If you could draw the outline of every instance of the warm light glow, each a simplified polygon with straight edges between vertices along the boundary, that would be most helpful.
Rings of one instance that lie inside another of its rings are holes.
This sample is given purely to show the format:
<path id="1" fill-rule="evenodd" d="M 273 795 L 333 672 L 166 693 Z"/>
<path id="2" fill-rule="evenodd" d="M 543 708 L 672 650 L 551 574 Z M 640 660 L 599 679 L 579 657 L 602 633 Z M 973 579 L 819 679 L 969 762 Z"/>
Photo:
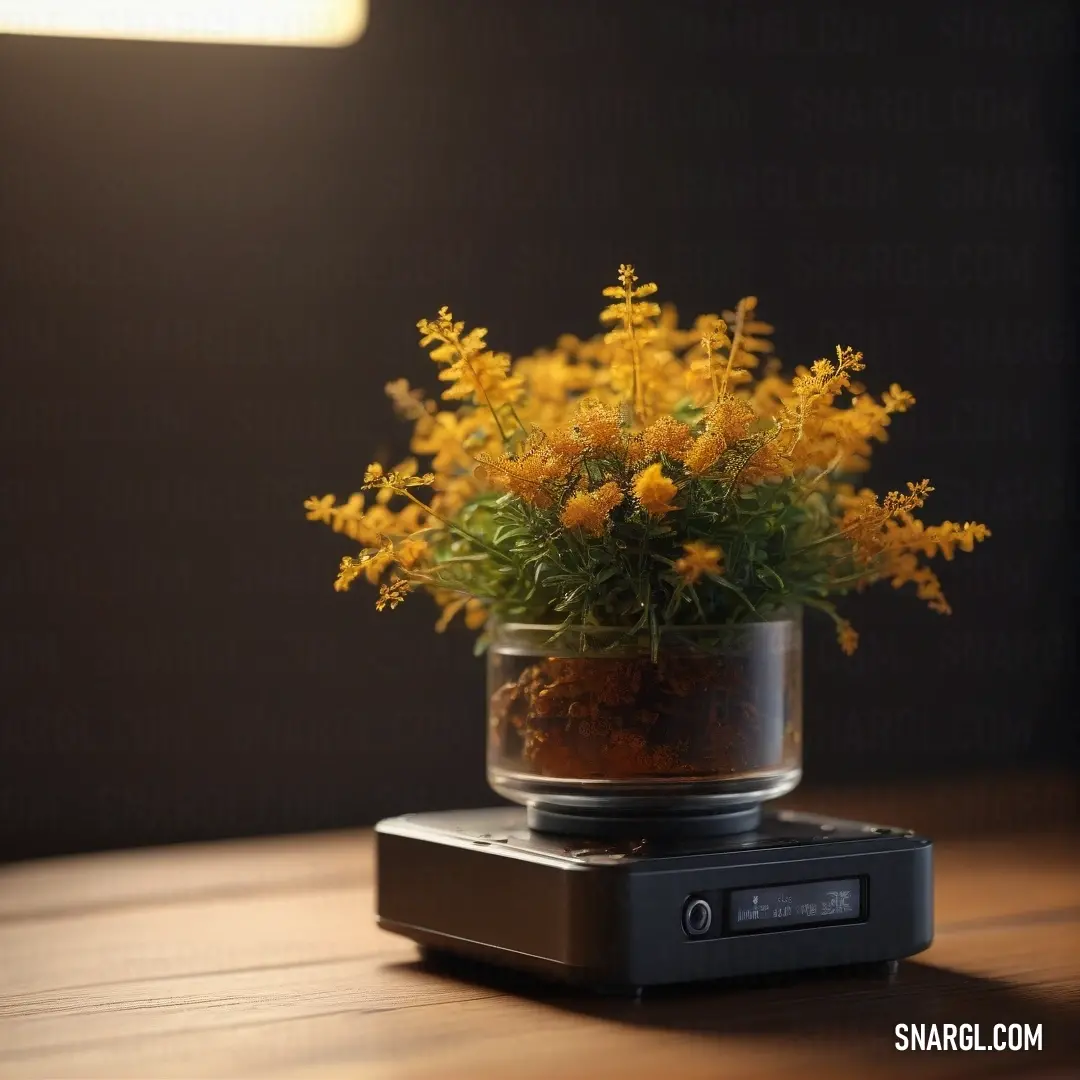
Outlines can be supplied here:
<path id="1" fill-rule="evenodd" d="M 0 33 L 37 34 L 59 36 L 285 45 L 344 46 L 358 40 L 367 22 L 368 0 L 0 0 Z"/>

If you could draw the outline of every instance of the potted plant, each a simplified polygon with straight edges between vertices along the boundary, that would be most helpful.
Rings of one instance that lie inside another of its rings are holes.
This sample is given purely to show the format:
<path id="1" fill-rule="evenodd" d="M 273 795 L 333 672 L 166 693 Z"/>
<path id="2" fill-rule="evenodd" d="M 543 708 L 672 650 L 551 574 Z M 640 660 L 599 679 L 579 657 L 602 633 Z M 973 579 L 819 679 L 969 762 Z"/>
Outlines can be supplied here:
<path id="1" fill-rule="evenodd" d="M 836 599 L 878 581 L 908 585 L 937 612 L 949 612 L 939 580 L 923 559 L 970 550 L 990 533 L 978 523 L 925 525 L 915 516 L 933 489 L 925 479 L 881 497 L 856 483 L 890 424 L 915 401 L 895 383 L 877 398 L 856 381 L 864 358 L 850 347 L 784 376 L 753 296 L 682 329 L 674 309 L 655 302 L 656 284 L 639 282 L 632 265 L 622 265 L 600 318 L 607 331 L 584 340 L 567 334 L 551 348 L 515 360 L 488 347 L 484 328 L 468 328 L 445 308 L 417 328 L 445 386 L 441 405 L 399 379 L 385 388 L 398 414 L 413 425 L 411 457 L 393 468 L 369 465 L 360 491 L 341 503 L 332 495 L 306 500 L 307 516 L 344 534 L 362 549 L 342 559 L 334 588 L 347 591 L 359 577 L 378 587 L 377 609 L 393 609 L 416 590 L 430 593 L 441 608 L 438 631 L 460 615 L 488 656 L 488 778 L 496 792 L 528 806 L 534 827 L 581 833 L 595 823 L 673 820 L 712 831 L 747 827 L 762 801 L 793 789 L 801 775 L 801 617 L 808 608 L 832 618 L 841 649 L 851 654 L 858 634 L 835 607 Z"/>

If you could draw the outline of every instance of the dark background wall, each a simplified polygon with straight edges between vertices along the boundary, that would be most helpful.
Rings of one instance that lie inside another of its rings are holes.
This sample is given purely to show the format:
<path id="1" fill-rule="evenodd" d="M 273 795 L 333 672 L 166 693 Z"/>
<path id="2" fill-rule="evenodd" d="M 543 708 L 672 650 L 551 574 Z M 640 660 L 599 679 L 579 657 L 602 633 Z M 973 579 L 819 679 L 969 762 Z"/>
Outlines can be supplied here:
<path id="1" fill-rule="evenodd" d="M 829 627 L 811 622 L 807 661 L 807 778 L 824 782 L 1065 759 L 1077 747 L 1066 692 L 1071 565 L 1064 532 L 1071 502 L 1069 377 L 1073 356 L 1067 241 L 1075 216 L 1069 3 L 553 2 L 374 0 L 369 31 L 355 48 L 318 51 L 0 38 L 0 322 L 3 558 L 0 564 L 0 855 L 368 822 L 392 811 L 484 803 L 482 673 L 465 632 L 432 635 L 433 609 L 423 598 L 378 616 L 369 593 L 330 590 L 342 539 L 302 519 L 306 495 L 355 490 L 369 457 L 406 448 L 380 387 L 399 374 L 432 386 L 431 368 L 415 344 L 414 321 L 446 302 L 507 350 L 524 352 L 566 330 L 589 332 L 617 262 L 631 260 L 690 316 L 755 292 L 787 361 L 809 361 L 843 340 L 865 351 L 873 390 L 897 380 L 920 399 L 879 455 L 876 487 L 929 476 L 936 486 L 928 517 L 986 520 L 994 539 L 941 571 L 956 613 L 946 620 L 885 588 L 850 605 L 864 645 L 852 661 L 837 652 Z"/>

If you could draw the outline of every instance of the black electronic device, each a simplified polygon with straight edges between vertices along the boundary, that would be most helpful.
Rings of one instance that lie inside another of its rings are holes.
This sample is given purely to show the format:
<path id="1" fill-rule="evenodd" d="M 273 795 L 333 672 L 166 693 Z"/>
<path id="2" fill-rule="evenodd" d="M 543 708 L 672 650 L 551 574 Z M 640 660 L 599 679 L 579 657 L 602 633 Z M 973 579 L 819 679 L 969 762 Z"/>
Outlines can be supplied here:
<path id="1" fill-rule="evenodd" d="M 766 812 L 753 830 L 711 836 L 613 839 L 577 838 L 530 830 L 523 807 L 412 814 L 382 821 L 377 827 L 378 924 L 428 948 L 526 970 L 583 985 L 616 990 L 844 965 L 895 961 L 926 949 L 933 937 L 931 842 L 907 830 L 786 811 Z"/>

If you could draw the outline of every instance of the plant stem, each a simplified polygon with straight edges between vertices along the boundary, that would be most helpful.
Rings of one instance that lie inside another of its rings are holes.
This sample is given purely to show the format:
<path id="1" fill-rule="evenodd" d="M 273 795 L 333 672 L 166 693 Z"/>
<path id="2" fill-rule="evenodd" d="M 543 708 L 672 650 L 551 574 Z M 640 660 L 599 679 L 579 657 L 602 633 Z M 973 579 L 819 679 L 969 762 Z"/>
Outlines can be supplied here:
<path id="1" fill-rule="evenodd" d="M 857 521 L 846 527 L 794 550 L 789 554 L 796 555 L 826 543 L 843 537 L 857 527 L 866 523 Z M 887 512 L 879 511 L 877 526 L 883 525 L 889 520 L 891 515 Z"/>
<path id="2" fill-rule="evenodd" d="M 745 305 L 741 299 L 736 306 L 736 316 L 734 332 L 732 338 L 725 367 L 723 380 L 720 391 L 720 396 L 725 394 L 730 372 L 736 355 L 741 345 L 743 334 L 743 328 L 745 320 Z"/>
<path id="3" fill-rule="evenodd" d="M 497 559 L 508 564 L 513 563 L 503 553 L 492 547 L 470 531 L 436 513 L 432 508 L 411 494 L 407 488 L 396 489 L 396 493 L 404 496 L 432 517 L 441 522 L 450 530 L 469 540 Z"/>
<path id="4" fill-rule="evenodd" d="M 791 557 L 813 549 L 824 544 L 840 538 L 844 535 L 844 531 L 841 530 L 820 538 L 793 550 L 789 553 Z"/>
<path id="5" fill-rule="evenodd" d="M 836 453 L 827 466 L 822 469 L 811 479 L 808 482 L 809 489 L 813 490 L 821 480 L 833 472 L 843 459 L 843 453 Z"/>
<path id="6" fill-rule="evenodd" d="M 633 404 L 635 418 L 639 423 L 645 424 L 643 388 L 640 373 L 640 347 L 635 334 L 633 324 L 633 293 L 632 284 L 625 284 L 624 289 L 625 306 L 624 319 L 624 326 L 631 349 L 633 380 L 632 384 Z"/>
<path id="7" fill-rule="evenodd" d="M 874 575 L 871 573 L 860 572 L 855 574 L 847 575 L 837 578 L 830 579 L 829 584 L 830 586 L 846 584 L 852 582 L 865 581 L 869 584 Z"/>
<path id="8" fill-rule="evenodd" d="M 822 611 L 828 615 L 838 627 L 841 625 L 842 619 L 837 613 L 833 605 L 828 601 L 820 600 L 810 597 L 803 597 L 803 602 L 807 605 Z"/>
<path id="9" fill-rule="evenodd" d="M 460 359 L 465 363 L 473 377 L 476 384 L 484 398 L 484 402 L 491 413 L 499 431 L 500 437 L 504 445 L 508 442 L 508 438 L 496 411 L 491 402 L 490 397 L 468 355 L 462 346 L 458 334 L 452 333 L 447 340 L 456 350 Z"/>
<path id="10" fill-rule="evenodd" d="M 524 423 L 517 412 L 515 407 L 512 402 L 507 402 L 508 406 L 515 421 L 523 433 L 527 434 L 528 430 Z"/>

